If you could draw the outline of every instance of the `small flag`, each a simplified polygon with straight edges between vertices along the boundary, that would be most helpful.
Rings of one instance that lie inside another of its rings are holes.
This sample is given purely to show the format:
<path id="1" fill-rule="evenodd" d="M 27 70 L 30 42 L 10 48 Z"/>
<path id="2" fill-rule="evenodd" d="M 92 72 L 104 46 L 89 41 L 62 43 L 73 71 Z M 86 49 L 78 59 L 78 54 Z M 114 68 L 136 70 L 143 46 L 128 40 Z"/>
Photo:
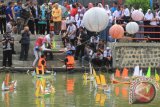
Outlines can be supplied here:
<path id="1" fill-rule="evenodd" d="M 151 67 L 148 67 L 148 69 L 146 77 L 151 77 Z"/>
<path id="2" fill-rule="evenodd" d="M 155 78 L 158 83 L 160 79 L 158 74 L 157 73 L 156 68 L 155 71 Z"/>

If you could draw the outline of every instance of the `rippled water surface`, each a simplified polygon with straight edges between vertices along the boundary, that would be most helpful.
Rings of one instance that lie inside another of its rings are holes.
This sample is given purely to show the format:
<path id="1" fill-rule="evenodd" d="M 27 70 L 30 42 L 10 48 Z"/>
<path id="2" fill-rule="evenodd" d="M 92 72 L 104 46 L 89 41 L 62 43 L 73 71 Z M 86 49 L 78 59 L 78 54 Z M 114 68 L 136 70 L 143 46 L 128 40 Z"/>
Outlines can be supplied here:
<path id="1" fill-rule="evenodd" d="M 82 74 L 78 73 L 73 74 L 57 73 L 56 77 L 53 79 L 54 83 L 53 84 L 56 90 L 55 94 L 47 98 L 37 98 L 34 96 L 35 90 L 35 85 L 34 87 L 35 80 L 32 76 L 28 76 L 27 74 L 14 73 L 16 74 L 11 74 L 13 79 L 14 77 L 18 82 L 17 88 L 16 91 L 12 92 L 6 92 L 0 91 L 0 107 L 160 107 L 160 95 L 158 91 L 156 97 L 150 104 L 130 105 L 128 102 L 128 85 L 111 85 L 111 89 L 112 89 L 111 93 L 105 93 L 102 91 L 95 90 L 94 85 L 92 82 L 88 81 L 89 82 L 84 82 L 82 79 Z M 2 80 L 4 79 L 5 74 L 1 72 L 0 77 L 0 84 L 2 84 Z"/>

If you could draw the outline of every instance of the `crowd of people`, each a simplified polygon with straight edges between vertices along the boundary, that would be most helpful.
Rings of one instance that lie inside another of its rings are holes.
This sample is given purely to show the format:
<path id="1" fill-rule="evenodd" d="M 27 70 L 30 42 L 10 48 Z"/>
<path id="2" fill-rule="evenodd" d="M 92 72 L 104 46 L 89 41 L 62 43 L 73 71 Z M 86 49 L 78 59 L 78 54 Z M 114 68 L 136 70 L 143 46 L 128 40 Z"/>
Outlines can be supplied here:
<path id="1" fill-rule="evenodd" d="M 107 46 L 107 42 L 112 42 L 114 41 L 109 34 L 109 29 L 115 22 L 119 24 L 125 24 L 129 22 L 131 18 L 131 15 L 134 9 L 133 7 L 131 8 L 125 5 L 118 5 L 117 2 L 113 2 L 111 9 L 107 3 L 104 7 L 101 3 L 94 4 L 90 2 L 86 7 L 78 2 L 69 5 L 66 1 L 63 5 L 53 2 L 46 2 L 41 5 L 38 5 L 36 0 L 28 0 L 23 4 L 21 0 L 17 0 L 17 2 L 12 2 L 12 1 L 7 4 L 5 4 L 3 0 L 0 0 L 0 28 L 1 34 L 4 34 L 2 42 L 3 44 L 3 65 L 5 68 L 7 59 L 8 59 L 8 66 L 12 66 L 12 55 L 10 54 L 16 53 L 14 49 L 14 38 L 13 33 L 17 33 L 23 36 L 22 37 L 19 42 L 21 45 L 21 51 L 19 60 L 27 60 L 30 43 L 30 35 L 42 35 L 45 37 L 38 37 L 35 43 L 34 50 L 34 54 L 36 58 L 34 61 L 32 66 L 35 67 L 37 62 L 40 57 L 43 49 L 45 56 L 49 52 L 51 56 L 47 60 L 53 59 L 52 51 L 50 52 L 53 47 L 54 35 L 61 35 L 63 44 L 66 50 L 67 51 L 71 51 L 73 56 L 74 56 L 75 60 L 81 60 L 83 67 L 85 59 L 86 60 L 93 63 L 95 65 L 101 66 L 106 65 L 109 67 L 112 67 L 112 54 L 111 49 Z M 104 8 L 109 17 L 109 23 L 106 29 L 98 33 L 91 32 L 84 28 L 83 21 L 83 17 L 86 11 L 95 6 L 97 7 Z M 143 20 L 144 25 L 159 25 L 160 13 L 158 4 L 155 7 L 155 11 L 148 10 L 144 17 L 144 22 Z M 158 27 L 151 30 L 159 31 Z M 149 35 L 153 37 L 158 36 L 157 34 L 153 35 Z M 146 28 L 145 30 L 150 30 Z M 141 10 L 143 9 L 138 9 Z"/>

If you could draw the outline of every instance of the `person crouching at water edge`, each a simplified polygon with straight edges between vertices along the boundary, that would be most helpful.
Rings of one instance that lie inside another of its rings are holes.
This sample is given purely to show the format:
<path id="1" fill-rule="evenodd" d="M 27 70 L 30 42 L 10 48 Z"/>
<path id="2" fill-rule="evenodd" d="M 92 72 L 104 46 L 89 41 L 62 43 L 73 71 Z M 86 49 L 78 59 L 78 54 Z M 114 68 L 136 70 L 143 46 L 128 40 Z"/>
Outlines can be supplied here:
<path id="1" fill-rule="evenodd" d="M 46 71 L 46 56 L 45 55 L 41 55 L 41 56 L 38 62 L 38 68 L 36 68 L 36 74 L 44 74 Z"/>
<path id="2" fill-rule="evenodd" d="M 67 51 L 66 54 L 67 54 L 65 60 L 64 60 L 67 72 L 68 71 L 75 69 L 74 68 L 75 61 L 74 57 L 72 53 L 72 51 Z"/>

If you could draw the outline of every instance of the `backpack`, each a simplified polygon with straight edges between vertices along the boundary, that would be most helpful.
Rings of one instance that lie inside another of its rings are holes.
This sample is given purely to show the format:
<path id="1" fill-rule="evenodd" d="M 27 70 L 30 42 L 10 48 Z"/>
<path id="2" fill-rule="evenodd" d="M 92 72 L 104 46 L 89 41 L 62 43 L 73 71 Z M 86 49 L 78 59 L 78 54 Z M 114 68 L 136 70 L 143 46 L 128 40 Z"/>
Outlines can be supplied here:
<path id="1" fill-rule="evenodd" d="M 26 19 L 28 19 L 30 16 L 30 12 L 22 8 L 20 13 L 21 15 L 20 14 L 21 18 Z"/>

